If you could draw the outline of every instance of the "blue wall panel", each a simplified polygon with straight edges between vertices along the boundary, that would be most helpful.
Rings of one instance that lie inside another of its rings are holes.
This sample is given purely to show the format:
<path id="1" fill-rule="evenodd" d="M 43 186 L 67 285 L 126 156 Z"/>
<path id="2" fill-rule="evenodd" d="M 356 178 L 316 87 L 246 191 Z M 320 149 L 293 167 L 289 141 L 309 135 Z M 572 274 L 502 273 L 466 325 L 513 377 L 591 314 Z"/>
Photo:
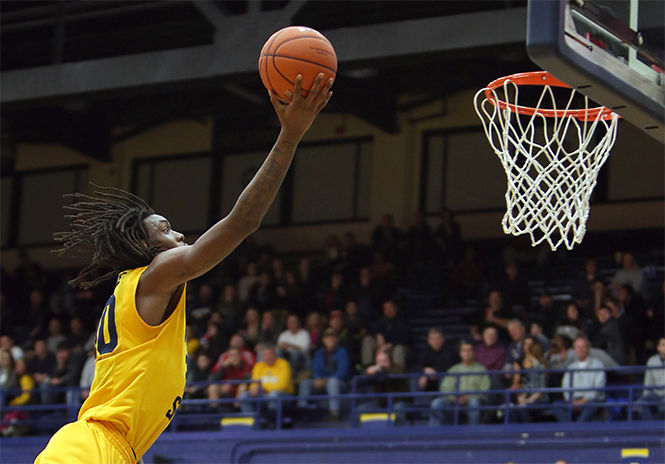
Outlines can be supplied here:
<path id="1" fill-rule="evenodd" d="M 471 427 L 413 427 L 358 429 L 327 429 L 272 431 L 237 431 L 164 433 L 144 457 L 146 464 L 154 462 L 157 456 L 169 459 L 173 464 L 196 463 L 258 463 L 273 464 L 285 462 L 294 463 L 414 463 L 504 463 L 512 461 L 518 464 L 554 463 L 557 459 L 564 459 L 569 463 L 622 463 L 621 450 L 628 448 L 649 448 L 649 463 L 665 463 L 663 423 L 590 423 L 584 424 L 532 424 L 504 426 L 500 425 Z M 0 463 L 30 463 L 49 439 L 44 437 L 31 437 L 0 440 Z"/>

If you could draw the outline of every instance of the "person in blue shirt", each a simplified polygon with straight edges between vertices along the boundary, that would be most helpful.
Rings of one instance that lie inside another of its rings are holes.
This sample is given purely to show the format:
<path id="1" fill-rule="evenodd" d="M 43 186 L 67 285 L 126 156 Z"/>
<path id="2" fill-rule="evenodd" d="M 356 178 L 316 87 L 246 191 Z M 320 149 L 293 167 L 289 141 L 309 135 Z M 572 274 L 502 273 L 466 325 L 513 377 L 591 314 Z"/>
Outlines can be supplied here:
<path id="1" fill-rule="evenodd" d="M 339 340 L 336 332 L 332 329 L 327 329 L 323 336 L 323 346 L 315 352 L 313 363 L 313 378 L 301 380 L 299 388 L 299 407 L 306 407 L 307 403 L 306 397 L 312 394 L 321 394 L 325 391 L 330 396 L 340 395 L 342 391 L 346 389 L 346 384 L 350 375 L 350 365 L 348 353 L 343 347 L 339 346 Z M 340 403 L 339 398 L 331 398 L 329 402 L 330 419 L 339 419 Z"/>

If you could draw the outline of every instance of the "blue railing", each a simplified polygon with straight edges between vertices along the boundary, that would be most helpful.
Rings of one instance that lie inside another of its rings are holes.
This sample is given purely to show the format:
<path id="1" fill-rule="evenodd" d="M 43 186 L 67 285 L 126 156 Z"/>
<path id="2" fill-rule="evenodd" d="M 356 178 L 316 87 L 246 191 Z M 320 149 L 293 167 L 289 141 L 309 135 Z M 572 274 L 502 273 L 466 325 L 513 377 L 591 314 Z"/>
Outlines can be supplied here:
<path id="1" fill-rule="evenodd" d="M 180 413 L 175 415 L 168 428 L 173 432 L 189 424 L 219 424 L 220 418 L 233 417 L 253 417 L 256 425 L 267 415 L 265 403 L 270 402 L 276 428 L 281 428 L 286 414 L 291 414 L 293 403 L 304 400 L 308 402 L 326 401 L 337 399 L 351 406 L 347 410 L 353 424 L 362 413 L 380 412 L 387 413 L 389 418 L 393 413 L 403 420 L 408 415 L 418 415 L 422 418 L 431 415 L 431 399 L 443 396 L 454 396 L 453 413 L 453 425 L 459 425 L 461 413 L 470 411 L 471 407 L 459 403 L 460 395 L 484 395 L 495 400 L 473 407 L 480 411 L 502 411 L 504 424 L 511 422 L 516 406 L 510 402 L 514 394 L 539 392 L 547 394 L 594 391 L 599 395 L 584 405 L 619 412 L 625 409 L 625 421 L 633 421 L 636 403 L 642 406 L 659 404 L 643 398 L 645 390 L 656 392 L 665 390 L 665 386 L 647 387 L 631 378 L 631 383 L 619 385 L 606 385 L 601 388 L 572 388 L 573 375 L 569 375 L 569 384 L 565 387 L 550 387 L 535 389 L 513 388 L 467 391 L 459 391 L 461 376 L 472 376 L 509 377 L 516 374 L 558 374 L 588 372 L 603 372 L 626 376 L 638 376 L 651 369 L 665 369 L 661 367 L 627 366 L 614 368 L 574 369 L 505 370 L 468 373 L 443 373 L 425 376 L 439 380 L 447 376 L 455 376 L 455 390 L 443 393 L 439 391 L 399 391 L 379 393 L 374 392 L 364 393 L 359 391 L 363 382 L 376 380 L 377 376 L 357 375 L 350 380 L 350 392 L 334 396 L 322 394 L 303 397 L 288 395 L 274 397 L 261 394 L 247 398 L 225 397 L 217 399 L 182 399 Z M 38 429 L 51 430 L 67 422 L 75 420 L 81 404 L 79 400 L 82 389 L 78 387 L 33 388 L 32 395 L 37 398 L 44 393 L 53 394 L 66 393 L 68 402 L 53 404 L 31 404 L 19 406 L 8 406 L 5 400 L 8 396 L 21 394 L 21 390 L 0 390 L 0 402 L 3 417 L 11 411 L 27 414 L 27 418 L 14 418 L 13 424 L 30 425 Z M 210 404 L 229 405 L 245 402 L 255 405 L 252 413 L 224 410 L 217 412 L 210 409 Z M 200 382 L 188 385 L 205 387 L 214 384 L 258 384 L 261 393 L 261 381 L 241 380 Z M 403 380 L 407 388 L 408 381 L 422 377 L 423 373 L 385 375 L 384 380 Z M 552 412 L 553 404 L 549 402 L 527 404 L 521 407 L 530 411 Z M 574 409 L 572 402 L 573 394 L 564 402 L 559 402 L 557 406 L 568 405 L 568 420 L 572 420 Z M 381 401 L 383 405 L 372 404 Z M 387 424 L 394 425 L 390 419 Z"/>

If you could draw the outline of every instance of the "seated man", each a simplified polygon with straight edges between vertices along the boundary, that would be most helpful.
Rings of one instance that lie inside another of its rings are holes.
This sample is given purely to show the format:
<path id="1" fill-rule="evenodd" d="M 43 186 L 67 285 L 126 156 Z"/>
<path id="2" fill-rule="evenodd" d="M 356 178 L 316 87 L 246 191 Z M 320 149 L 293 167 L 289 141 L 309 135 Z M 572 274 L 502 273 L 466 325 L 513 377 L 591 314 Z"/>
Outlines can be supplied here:
<path id="1" fill-rule="evenodd" d="M 433 327 L 429 329 L 427 339 L 427 345 L 421 354 L 418 369 L 423 375 L 417 379 L 418 389 L 426 391 L 437 391 L 439 383 L 437 373 L 446 371 L 459 360 L 458 356 L 454 349 L 450 344 L 446 342 L 443 331 L 440 327 Z"/>
<path id="2" fill-rule="evenodd" d="M 663 419 L 665 415 L 665 388 L 660 389 L 645 389 L 641 400 L 638 404 L 637 410 L 640 416 L 643 420 L 650 420 Z M 658 342 L 657 349 L 658 353 L 651 356 L 647 362 L 647 367 L 652 367 L 652 369 L 647 370 L 645 374 L 644 387 L 655 387 L 653 386 L 665 387 L 665 337 L 661 337 Z"/>
<path id="3" fill-rule="evenodd" d="M 308 367 L 308 353 L 310 346 L 310 337 L 308 332 L 302 328 L 298 316 L 294 314 L 290 314 L 287 318 L 287 329 L 280 334 L 277 341 L 278 350 L 278 354 L 282 357 L 288 360 L 294 375 L 296 375 L 302 370 Z"/>
<path id="4" fill-rule="evenodd" d="M 490 379 L 488 375 L 446 375 L 440 387 L 440 392 L 450 394 L 433 399 L 431 406 L 430 425 L 441 425 L 445 423 L 452 423 L 454 410 L 456 402 L 465 409 L 469 424 L 477 425 L 480 421 L 481 412 L 479 408 L 486 400 L 486 396 L 480 393 L 461 394 L 457 396 L 451 393 L 457 391 L 461 392 L 486 391 L 490 389 Z M 467 341 L 461 341 L 459 351 L 461 362 L 451 367 L 447 372 L 451 374 L 465 374 L 486 372 L 485 367 L 474 361 L 474 349 L 473 344 Z"/>
<path id="5" fill-rule="evenodd" d="M 605 371 L 584 371 L 584 369 L 594 369 L 603 368 L 603 364 L 598 360 L 589 356 L 590 347 L 589 342 L 586 338 L 580 337 L 574 341 L 574 349 L 576 360 L 567 367 L 571 370 L 579 370 L 583 372 L 573 372 L 571 380 L 571 372 L 565 372 L 561 384 L 561 388 L 585 389 L 590 388 L 595 388 L 594 390 L 572 391 L 564 391 L 565 401 L 555 401 L 553 409 L 553 413 L 559 422 L 569 421 L 569 410 L 571 406 L 574 413 L 580 413 L 576 421 L 583 422 L 589 421 L 599 408 L 595 406 L 586 405 L 588 403 L 600 401 L 604 398 L 603 390 L 606 384 Z"/>
<path id="6" fill-rule="evenodd" d="M 374 361 L 376 352 L 380 351 L 384 351 L 390 355 L 394 368 L 402 373 L 405 367 L 408 341 L 408 327 L 404 320 L 398 317 L 398 309 L 397 305 L 394 301 L 388 300 L 383 305 L 383 310 L 384 316 L 378 319 L 372 328 L 371 334 L 364 337 L 362 344 L 362 361 L 363 365 L 368 366 Z"/>
<path id="7" fill-rule="evenodd" d="M 328 395 L 335 396 L 340 394 L 345 389 L 350 373 L 350 366 L 348 354 L 344 347 L 339 346 L 339 342 L 337 334 L 334 330 L 329 328 L 324 332 L 323 341 L 323 347 L 319 348 L 314 355 L 313 370 L 313 379 L 306 379 L 302 380 L 299 386 L 299 397 L 306 397 L 311 395 L 313 389 L 315 394 L 322 394 L 324 390 Z M 339 417 L 340 405 L 340 399 L 330 399 L 329 406 L 329 410 L 331 418 L 335 419 Z M 299 406 L 304 407 L 306 404 L 306 400 L 299 400 Z"/>
<path id="8" fill-rule="evenodd" d="M 256 397 L 262 394 L 266 394 L 271 397 L 277 397 L 281 395 L 290 395 L 294 393 L 294 388 L 291 369 L 288 361 L 277 357 L 276 349 L 271 345 L 265 345 L 261 353 L 262 361 L 255 364 L 252 370 L 251 380 L 261 380 L 261 386 L 257 383 L 250 384 L 249 388 L 243 389 L 239 394 L 241 409 L 243 413 L 252 413 L 255 409 L 255 403 L 245 400 L 249 397 Z M 272 410 L 276 409 L 277 405 L 275 401 L 268 402 L 268 408 Z"/>
<path id="9" fill-rule="evenodd" d="M 210 375 L 210 380 L 219 380 L 223 381 L 230 380 L 242 380 L 249 379 L 251 374 L 253 365 L 249 364 L 242 354 L 241 350 L 236 347 L 232 347 L 225 352 L 226 358 L 218 370 Z M 225 383 L 221 383 L 213 383 L 208 388 L 208 397 L 211 401 L 211 408 L 215 408 L 219 405 L 213 401 L 222 397 L 233 397 L 237 396 L 239 384 Z"/>

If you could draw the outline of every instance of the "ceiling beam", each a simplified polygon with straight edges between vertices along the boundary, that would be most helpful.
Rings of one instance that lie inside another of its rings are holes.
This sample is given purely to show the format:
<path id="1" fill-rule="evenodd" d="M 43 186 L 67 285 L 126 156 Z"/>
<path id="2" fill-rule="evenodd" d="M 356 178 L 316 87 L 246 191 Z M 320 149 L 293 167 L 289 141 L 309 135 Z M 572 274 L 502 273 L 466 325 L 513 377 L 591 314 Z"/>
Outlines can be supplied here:
<path id="1" fill-rule="evenodd" d="M 0 99 L 3 104 L 18 104 L 78 95 L 99 94 L 148 86 L 187 84 L 255 71 L 258 53 L 265 39 L 284 24 L 284 12 L 278 11 L 224 18 L 229 21 L 213 45 L 185 48 L 16 70 L 2 73 Z M 334 43 L 340 65 L 368 64 L 416 55 L 438 53 L 471 48 L 523 42 L 526 36 L 526 8 L 516 8 L 377 24 L 321 31 Z"/>

